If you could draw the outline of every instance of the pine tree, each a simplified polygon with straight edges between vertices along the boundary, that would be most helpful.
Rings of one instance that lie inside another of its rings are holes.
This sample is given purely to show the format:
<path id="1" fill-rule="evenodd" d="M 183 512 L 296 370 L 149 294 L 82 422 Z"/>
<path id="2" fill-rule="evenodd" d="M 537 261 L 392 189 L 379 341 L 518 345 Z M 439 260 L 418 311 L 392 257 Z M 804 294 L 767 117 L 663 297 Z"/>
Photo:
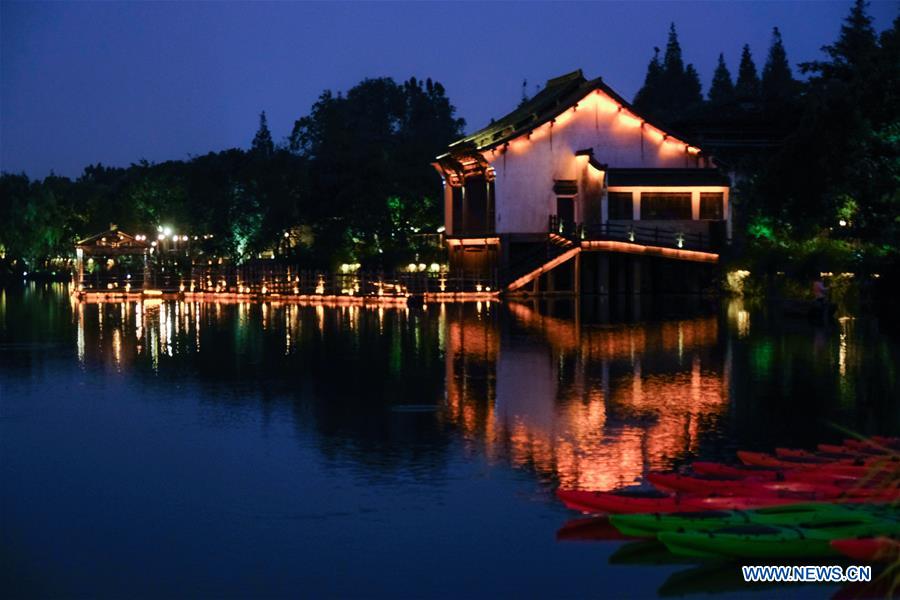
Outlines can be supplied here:
<path id="1" fill-rule="evenodd" d="M 863 0 L 856 0 L 848 16 L 842 24 L 840 36 L 835 43 L 821 48 L 832 59 L 827 62 L 818 61 L 801 64 L 801 71 L 815 73 L 820 77 L 848 80 L 859 78 L 871 63 L 878 51 L 878 40 L 870 17 L 867 12 L 867 3 Z"/>
<path id="2" fill-rule="evenodd" d="M 676 80 L 684 73 L 684 67 L 681 49 L 674 23 L 671 22 L 663 65 L 664 71 L 667 77 Z"/>
<path id="3" fill-rule="evenodd" d="M 693 105 L 701 103 L 703 99 L 702 90 L 702 86 L 699 75 L 693 64 L 687 64 L 683 78 L 683 100 L 686 105 Z"/>
<path id="4" fill-rule="evenodd" d="M 274 145 L 272 137 L 267 124 L 267 120 L 265 111 L 261 111 L 259 119 L 259 127 L 252 142 L 251 148 L 253 152 L 263 156 L 271 156 L 274 152 Z"/>
<path id="5" fill-rule="evenodd" d="M 793 78 L 779 29 L 776 26 L 773 30 L 772 42 L 762 74 L 761 83 L 761 92 L 765 102 L 780 102 L 790 98 L 793 94 L 796 87 L 796 83 Z"/>
<path id="6" fill-rule="evenodd" d="M 851 67 L 860 66 L 871 59 L 877 50 L 877 37 L 872 23 L 872 19 L 867 13 L 867 2 L 863 0 L 856 0 L 850 14 L 842 25 L 840 37 L 836 43 L 822 49 L 836 61 L 844 61 Z"/>
<path id="7" fill-rule="evenodd" d="M 733 100 L 735 92 L 732 78 L 724 59 L 724 55 L 720 53 L 717 66 L 714 73 L 708 95 L 710 101 L 717 104 L 724 104 Z"/>
<path id="8" fill-rule="evenodd" d="M 644 83 L 640 90 L 637 93 L 634 100 L 634 105 L 638 110 L 651 114 L 657 113 L 660 109 L 659 102 L 661 96 L 660 91 L 662 83 L 662 67 L 659 56 L 661 50 L 657 47 L 654 47 L 654 55 L 648 65 Z"/>
<path id="9" fill-rule="evenodd" d="M 664 58 L 660 61 L 660 49 L 655 47 L 653 57 L 648 66 L 644 84 L 637 94 L 634 101 L 636 108 L 648 115 L 661 120 L 678 119 L 689 109 L 702 102 L 702 87 L 696 70 L 692 64 L 685 66 L 674 22 L 670 26 Z"/>
<path id="10" fill-rule="evenodd" d="M 749 45 L 745 44 L 743 48 L 735 91 L 738 100 L 744 102 L 753 102 L 758 100 L 760 83 L 756 67 L 753 61 Z"/>

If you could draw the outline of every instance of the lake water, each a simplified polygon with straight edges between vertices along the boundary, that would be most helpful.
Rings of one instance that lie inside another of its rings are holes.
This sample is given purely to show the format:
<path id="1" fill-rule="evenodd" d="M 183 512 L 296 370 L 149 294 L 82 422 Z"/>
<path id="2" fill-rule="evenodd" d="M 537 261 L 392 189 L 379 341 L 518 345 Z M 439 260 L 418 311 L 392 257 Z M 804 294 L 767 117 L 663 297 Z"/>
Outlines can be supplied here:
<path id="1" fill-rule="evenodd" d="M 637 483 L 646 471 L 674 467 L 696 457 L 733 460 L 736 448 L 771 450 L 774 445 L 807 446 L 844 437 L 839 427 L 862 433 L 900 434 L 900 346 L 868 319 L 842 319 L 827 329 L 747 308 L 738 301 L 717 303 L 662 298 L 642 304 L 558 301 L 535 304 L 444 304 L 412 309 L 174 302 L 87 304 L 72 301 L 64 287 L 32 285 L 0 290 L 0 464 L 2 478 L 0 588 L 21 595 L 180 597 L 281 596 L 474 597 L 650 597 L 715 591 L 761 598 L 777 593 L 815 597 L 840 591 L 838 587 L 738 588 L 737 567 L 683 563 L 618 542 L 558 541 L 558 530 L 575 515 L 552 495 L 559 484 L 603 490 Z"/>

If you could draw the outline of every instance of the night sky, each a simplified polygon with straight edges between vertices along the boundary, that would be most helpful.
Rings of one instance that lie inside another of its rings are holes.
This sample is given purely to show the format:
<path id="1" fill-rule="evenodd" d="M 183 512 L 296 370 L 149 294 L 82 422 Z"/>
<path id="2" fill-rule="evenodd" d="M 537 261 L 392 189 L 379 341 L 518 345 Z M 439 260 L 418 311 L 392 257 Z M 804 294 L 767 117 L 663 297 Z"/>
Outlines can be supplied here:
<path id="1" fill-rule="evenodd" d="M 323 89 L 345 90 L 366 77 L 431 77 L 443 83 L 470 132 L 514 107 L 521 97 L 523 78 L 530 94 L 548 78 L 582 67 L 588 77 L 599 76 L 629 99 L 640 86 L 654 45 L 664 47 L 669 23 L 675 21 L 686 59 L 698 68 L 706 91 L 719 51 L 723 52 L 734 76 L 742 44 L 749 43 L 761 70 L 774 26 L 780 26 L 791 63 L 818 58 L 820 46 L 834 41 L 851 2 L 473 3 L 18 3 L 0 2 L 0 168 L 41 178 L 50 172 L 76 177 L 89 162 L 123 166 L 141 160 L 181 159 L 231 147 L 248 147 L 258 123 L 258 111 L 266 110 L 275 140 L 284 140 L 296 118 L 306 113 Z M 898 10 L 898 2 L 876 1 L 869 6 L 879 32 L 888 27 Z"/>

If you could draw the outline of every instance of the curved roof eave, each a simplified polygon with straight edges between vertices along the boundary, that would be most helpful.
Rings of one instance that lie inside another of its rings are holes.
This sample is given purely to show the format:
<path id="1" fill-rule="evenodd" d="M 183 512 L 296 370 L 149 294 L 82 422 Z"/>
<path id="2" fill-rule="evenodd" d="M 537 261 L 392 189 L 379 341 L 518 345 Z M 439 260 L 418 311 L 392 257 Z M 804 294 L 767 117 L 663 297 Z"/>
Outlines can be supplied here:
<path id="1" fill-rule="evenodd" d="M 510 126 L 505 127 L 493 133 L 494 136 L 501 135 L 486 143 L 480 143 L 482 138 L 488 137 L 496 126 L 488 126 L 449 145 L 447 152 L 437 157 L 438 160 L 453 155 L 469 152 L 480 152 L 492 150 L 545 124 L 571 108 L 590 93 L 599 90 L 646 124 L 685 143 L 697 148 L 704 154 L 708 156 L 699 144 L 676 132 L 650 121 L 634 109 L 633 105 L 622 97 L 599 77 L 592 80 L 586 80 L 576 88 L 570 91 L 558 100 L 555 107 L 525 124 L 514 128 L 508 133 L 504 133 Z M 519 109 L 498 120 L 500 124 L 514 115 Z M 573 76 L 580 71 L 556 79 L 558 80 Z"/>

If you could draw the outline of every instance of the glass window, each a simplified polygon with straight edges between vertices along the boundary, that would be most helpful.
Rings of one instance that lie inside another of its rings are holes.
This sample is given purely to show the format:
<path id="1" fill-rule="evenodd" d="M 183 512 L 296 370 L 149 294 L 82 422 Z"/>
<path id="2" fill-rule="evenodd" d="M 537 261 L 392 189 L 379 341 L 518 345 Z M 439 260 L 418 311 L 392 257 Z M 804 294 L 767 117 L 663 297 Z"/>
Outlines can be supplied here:
<path id="1" fill-rule="evenodd" d="M 690 220 L 692 217 L 691 192 L 641 192 L 641 220 Z"/>
<path id="2" fill-rule="evenodd" d="M 724 217 L 724 194 L 721 192 L 712 192 L 714 193 L 700 192 L 700 219 L 709 220 L 722 220 Z"/>
<path id="3" fill-rule="evenodd" d="M 608 219 L 622 219 L 629 220 L 633 219 L 633 215 L 632 192 L 608 192 Z"/>

